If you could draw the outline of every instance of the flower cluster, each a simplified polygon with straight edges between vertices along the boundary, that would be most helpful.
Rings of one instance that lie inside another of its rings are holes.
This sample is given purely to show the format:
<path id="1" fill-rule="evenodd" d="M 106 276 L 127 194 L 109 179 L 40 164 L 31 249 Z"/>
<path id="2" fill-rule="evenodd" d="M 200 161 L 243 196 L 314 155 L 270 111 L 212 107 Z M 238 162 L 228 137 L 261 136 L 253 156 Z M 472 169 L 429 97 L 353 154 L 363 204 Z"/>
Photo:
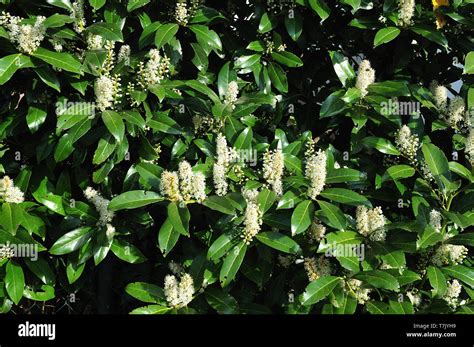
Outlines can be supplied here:
<path id="1" fill-rule="evenodd" d="M 143 89 L 147 89 L 153 85 L 160 83 L 164 78 L 168 75 L 171 63 L 169 58 L 166 56 L 161 56 L 158 49 L 151 49 L 149 52 L 149 59 L 145 65 L 143 62 L 139 62 L 138 69 L 139 69 L 138 74 L 139 78 L 138 83 Z"/>
<path id="2" fill-rule="evenodd" d="M 102 197 L 96 190 L 91 187 L 87 187 L 83 192 L 86 199 L 90 201 L 95 207 L 99 214 L 99 220 L 97 224 L 99 226 L 107 226 L 107 230 L 111 230 L 108 225 L 112 220 L 114 216 L 114 212 L 109 210 L 108 206 L 110 202 L 109 200 Z"/>
<path id="3" fill-rule="evenodd" d="M 414 24 L 413 19 L 413 18 L 415 11 L 415 0 L 399 0 L 399 13 L 398 17 L 399 21 L 399 25 L 403 27 L 407 27 L 412 25 Z"/>
<path id="4" fill-rule="evenodd" d="M 308 235 L 311 242 L 320 241 L 324 238 L 326 231 L 326 227 L 316 218 L 314 218 L 308 230 Z"/>
<path id="5" fill-rule="evenodd" d="M 218 134 L 216 140 L 216 161 L 213 167 L 213 179 L 214 183 L 215 191 L 218 196 L 222 196 L 227 194 L 228 186 L 226 175 L 228 169 L 232 160 L 236 159 L 236 151 L 232 148 L 228 147 L 226 138 L 223 134 Z"/>
<path id="6" fill-rule="evenodd" d="M 1 245 L 0 248 L 0 260 L 13 258 L 15 255 L 14 249 L 11 247 L 7 245 Z"/>
<path id="7" fill-rule="evenodd" d="M 124 62 L 122 63 L 126 66 L 129 66 L 130 64 L 130 58 L 131 50 L 129 45 L 122 45 L 120 48 L 118 55 L 117 62 L 118 60 L 118 63 Z"/>
<path id="8" fill-rule="evenodd" d="M 465 246 L 459 245 L 445 244 L 441 244 L 436 250 L 432 256 L 431 261 L 434 265 L 439 266 L 452 265 L 461 264 L 464 260 L 468 254 L 468 250 Z"/>
<path id="9" fill-rule="evenodd" d="M 436 81 L 432 81 L 430 85 L 430 89 L 434 97 L 435 104 L 439 111 L 443 113 L 446 112 L 447 108 L 448 96 L 448 90 L 445 86 L 441 85 Z"/>
<path id="10" fill-rule="evenodd" d="M 332 271 L 331 265 L 329 260 L 323 256 L 319 256 L 318 258 L 314 257 L 309 258 L 305 258 L 304 263 L 304 267 L 308 277 L 309 281 L 314 281 L 321 277 L 331 275 Z"/>
<path id="11" fill-rule="evenodd" d="M 311 155 L 306 161 L 305 176 L 309 181 L 309 186 L 307 194 L 311 199 L 316 200 L 317 196 L 321 193 L 324 188 L 327 174 L 326 166 L 327 162 L 327 157 L 324 151 L 319 150 L 316 154 Z"/>
<path id="12" fill-rule="evenodd" d="M 356 210 L 356 223 L 358 232 L 362 235 L 369 238 L 373 241 L 384 241 L 386 237 L 385 222 L 385 218 L 382 211 L 381 207 L 377 207 L 370 209 L 364 206 L 358 206 Z"/>
<path id="13" fill-rule="evenodd" d="M 415 288 L 411 290 L 406 292 L 406 294 L 410 301 L 413 306 L 416 307 L 420 306 L 422 301 L 422 298 L 420 294 L 417 289 L 415 289 Z"/>
<path id="14" fill-rule="evenodd" d="M 465 152 L 472 166 L 474 167 L 474 128 L 471 128 L 467 137 L 466 142 L 465 148 Z"/>
<path id="15" fill-rule="evenodd" d="M 447 110 L 448 118 L 448 123 L 449 123 L 451 127 L 456 128 L 458 124 L 464 121 L 465 119 L 465 107 L 466 109 L 465 103 L 463 98 L 459 96 L 455 96 L 450 102 Z"/>
<path id="16" fill-rule="evenodd" d="M 263 177 L 272 188 L 274 192 L 278 195 L 283 195 L 283 188 L 282 179 L 284 171 L 284 157 L 283 153 L 281 149 L 277 149 L 272 152 L 267 151 L 264 155 L 263 160 Z"/>
<path id="17" fill-rule="evenodd" d="M 74 29 L 77 33 L 81 33 L 85 30 L 86 24 L 85 18 L 84 15 L 84 0 L 78 0 L 72 3 L 72 9 L 70 15 L 70 16 L 74 21 L 73 25 Z"/>
<path id="18" fill-rule="evenodd" d="M 172 201 L 189 201 L 193 198 L 200 203 L 206 199 L 206 180 L 204 174 L 201 172 L 193 172 L 191 165 L 185 159 L 178 164 L 178 172 L 163 171 L 161 175 L 160 190 L 161 194 Z"/>
<path id="19" fill-rule="evenodd" d="M 356 87 L 360 92 L 362 97 L 365 97 L 368 93 L 368 88 L 371 84 L 375 82 L 375 70 L 371 66 L 370 60 L 363 60 L 360 64 L 358 69 L 358 73 L 356 81 Z"/>
<path id="20" fill-rule="evenodd" d="M 13 180 L 11 180 L 9 176 L 4 176 L 0 181 L 0 198 L 9 203 L 20 203 L 24 201 L 24 195 L 22 191 L 17 187 L 14 186 L 14 184 Z"/>
<path id="21" fill-rule="evenodd" d="M 94 92 L 95 92 L 97 108 L 101 111 L 104 111 L 111 108 L 115 103 L 117 99 L 121 97 L 120 90 L 120 77 L 116 76 L 103 75 L 96 79 L 94 86 Z"/>
<path id="22" fill-rule="evenodd" d="M 395 141 L 398 149 L 404 156 L 408 158 L 410 162 L 415 163 L 416 161 L 416 155 L 420 145 L 418 137 L 414 134 L 411 133 L 411 129 L 406 125 L 403 125 L 397 133 Z"/>
<path id="23" fill-rule="evenodd" d="M 256 189 L 243 189 L 242 193 L 247 205 L 245 210 L 243 223 L 245 227 L 241 236 L 246 244 L 250 244 L 250 243 L 260 230 L 263 222 L 262 219 L 262 213 L 259 207 L 257 202 L 258 192 Z"/>
<path id="24" fill-rule="evenodd" d="M 193 278 L 187 273 L 182 273 L 179 282 L 175 275 L 166 275 L 164 283 L 164 291 L 167 303 L 171 307 L 176 308 L 185 307 L 193 300 L 193 296 L 195 292 Z"/>
<path id="25" fill-rule="evenodd" d="M 444 293 L 443 298 L 452 308 L 456 308 L 459 304 L 459 295 L 461 294 L 462 288 L 461 284 L 455 279 L 454 279 L 450 282 L 448 282 L 447 288 L 445 294 Z"/>
<path id="26" fill-rule="evenodd" d="M 177 2 L 175 8 L 175 19 L 177 23 L 183 26 L 187 25 L 189 18 L 187 6 L 187 3 Z"/>
<path id="27" fill-rule="evenodd" d="M 44 38 L 46 27 L 44 26 L 45 16 L 37 16 L 34 25 L 26 24 L 22 24 L 23 18 L 12 16 L 8 13 L 2 13 L 0 20 L 0 24 L 4 26 L 8 31 L 9 38 L 11 42 L 16 44 L 19 51 L 26 54 L 33 54 L 40 45 Z"/>
<path id="28" fill-rule="evenodd" d="M 440 212 L 434 209 L 433 208 L 430 212 L 429 219 L 429 224 L 433 227 L 435 231 L 440 232 L 441 232 L 442 224 L 442 216 Z"/>
<path id="29" fill-rule="evenodd" d="M 359 304 L 364 305 L 367 301 L 371 300 L 369 294 L 373 291 L 369 288 L 364 288 L 363 285 L 362 281 L 353 278 L 346 281 L 346 284 L 349 289 L 349 290 L 355 297 Z"/>
<path id="30" fill-rule="evenodd" d="M 233 109 L 235 106 L 235 104 L 238 99 L 239 89 L 237 82 L 233 81 L 230 81 L 228 85 L 226 91 L 224 100 L 226 104 L 230 105 Z"/>

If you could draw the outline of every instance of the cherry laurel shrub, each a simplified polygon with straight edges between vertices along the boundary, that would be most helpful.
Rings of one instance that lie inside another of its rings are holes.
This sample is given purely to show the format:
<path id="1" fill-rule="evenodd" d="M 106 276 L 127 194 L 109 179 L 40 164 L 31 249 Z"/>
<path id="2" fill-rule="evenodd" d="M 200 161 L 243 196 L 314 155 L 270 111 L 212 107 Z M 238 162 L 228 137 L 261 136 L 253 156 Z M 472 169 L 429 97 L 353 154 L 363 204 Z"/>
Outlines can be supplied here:
<path id="1" fill-rule="evenodd" d="M 190 0 L 186 1 L 128 0 L 0 0 L 0 311 L 18 313 L 131 313 L 154 314 L 187 313 L 323 313 L 327 314 L 382 313 L 474 313 L 474 249 L 474 81 L 473 0 Z"/>

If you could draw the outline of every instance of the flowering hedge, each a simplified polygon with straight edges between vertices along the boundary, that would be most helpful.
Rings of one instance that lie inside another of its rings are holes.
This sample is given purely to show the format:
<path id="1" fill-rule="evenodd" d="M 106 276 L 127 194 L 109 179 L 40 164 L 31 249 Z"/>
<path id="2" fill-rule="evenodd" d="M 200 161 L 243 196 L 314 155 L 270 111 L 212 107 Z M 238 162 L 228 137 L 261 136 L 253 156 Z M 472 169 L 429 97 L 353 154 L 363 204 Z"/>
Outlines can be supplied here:
<path id="1" fill-rule="evenodd" d="M 0 204 L 0 312 L 56 312 L 187 313 L 429 313 L 474 313 L 474 232 L 474 134 L 473 127 L 474 85 L 473 0 L 257 0 L 253 1 L 57 0 L 23 1 L 1 0 L 0 35 Z"/>

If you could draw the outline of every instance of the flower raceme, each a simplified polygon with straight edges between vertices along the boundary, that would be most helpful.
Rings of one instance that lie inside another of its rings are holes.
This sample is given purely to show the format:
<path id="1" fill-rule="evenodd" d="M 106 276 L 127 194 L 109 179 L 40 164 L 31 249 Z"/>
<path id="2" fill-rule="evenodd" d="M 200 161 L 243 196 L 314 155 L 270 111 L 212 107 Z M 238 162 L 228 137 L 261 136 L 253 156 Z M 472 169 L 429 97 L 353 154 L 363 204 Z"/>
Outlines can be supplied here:
<path id="1" fill-rule="evenodd" d="M 411 26 L 414 24 L 413 19 L 413 18 L 415 11 L 415 0 L 399 0 L 399 13 L 398 17 L 400 26 L 405 27 Z"/>
<path id="2" fill-rule="evenodd" d="M 43 16 L 37 16 L 33 25 L 29 24 L 22 24 L 23 19 L 4 12 L 0 18 L 0 25 L 4 26 L 8 31 L 8 35 L 11 42 L 16 44 L 19 51 L 26 54 L 33 54 L 43 41 L 46 30 L 43 22 L 47 19 Z"/>
<path id="3" fill-rule="evenodd" d="M 282 195 L 283 193 L 282 179 L 284 170 L 284 158 L 283 153 L 281 149 L 277 149 L 276 151 L 270 152 L 267 151 L 264 155 L 263 164 L 263 177 L 272 188 L 276 195 Z"/>
<path id="4" fill-rule="evenodd" d="M 168 275 L 165 277 L 164 288 L 165 297 L 169 307 L 178 308 L 187 306 L 192 300 L 195 292 L 193 279 L 190 274 L 186 273 L 182 273 L 179 280 L 173 275 Z"/>
<path id="5" fill-rule="evenodd" d="M 0 199 L 2 199 L 6 202 L 11 203 L 20 203 L 24 201 L 24 195 L 22 191 L 17 187 L 15 187 L 13 180 L 11 180 L 9 176 L 4 176 L 0 181 Z"/>
<path id="6" fill-rule="evenodd" d="M 371 66 L 370 60 L 363 60 L 360 64 L 358 69 L 358 73 L 356 81 L 356 87 L 360 92 L 362 97 L 365 97 L 368 93 L 368 88 L 371 84 L 375 82 L 375 70 Z"/>
<path id="7" fill-rule="evenodd" d="M 178 172 L 173 172 L 165 170 L 161 173 L 160 191 L 162 195 L 171 201 L 180 202 L 188 202 L 194 199 L 201 204 L 205 200 L 207 196 L 205 191 L 206 187 L 206 180 L 204 174 L 200 172 L 193 172 L 191 165 L 187 161 L 183 160 L 178 164 Z"/>
<path id="8" fill-rule="evenodd" d="M 358 206 L 356 210 L 356 223 L 358 232 L 363 236 L 368 237 L 373 241 L 384 241 L 386 237 L 385 224 L 385 218 L 382 211 L 381 207 L 370 209 L 364 206 Z"/>
<path id="9" fill-rule="evenodd" d="M 99 220 L 97 224 L 100 226 L 105 226 L 112 221 L 114 216 L 114 212 L 109 210 L 108 208 L 110 201 L 104 198 L 99 194 L 97 190 L 96 190 L 91 187 L 87 187 L 83 192 L 86 199 L 90 201 L 95 207 L 99 214 Z M 108 231 L 110 228 L 108 226 Z"/>
<path id="10" fill-rule="evenodd" d="M 327 162 L 327 157 L 325 152 L 320 150 L 316 153 L 307 158 L 306 165 L 305 175 L 309 182 L 309 186 L 307 194 L 311 199 L 316 200 L 317 196 L 321 193 L 324 188 L 327 174 L 326 166 Z"/>
<path id="11" fill-rule="evenodd" d="M 244 215 L 244 228 L 243 232 L 241 236 L 246 244 L 250 244 L 253 239 L 259 232 L 263 223 L 262 218 L 262 213 L 259 207 L 257 202 L 258 192 L 256 189 L 245 189 L 241 192 L 247 204 Z"/>

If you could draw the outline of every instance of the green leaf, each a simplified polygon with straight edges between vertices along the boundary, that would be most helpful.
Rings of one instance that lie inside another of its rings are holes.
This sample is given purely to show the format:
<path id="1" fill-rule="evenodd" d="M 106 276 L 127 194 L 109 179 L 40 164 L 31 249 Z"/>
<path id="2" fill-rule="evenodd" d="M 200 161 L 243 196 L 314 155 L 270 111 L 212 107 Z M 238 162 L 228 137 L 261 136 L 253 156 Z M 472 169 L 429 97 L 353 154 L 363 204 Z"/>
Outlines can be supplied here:
<path id="1" fill-rule="evenodd" d="M 225 258 L 219 275 L 221 286 L 224 287 L 231 283 L 236 275 L 243 261 L 247 249 L 247 245 L 241 241 L 235 246 L 231 249 Z"/>
<path id="2" fill-rule="evenodd" d="M 329 276 L 323 276 L 310 283 L 306 288 L 302 295 L 301 302 L 304 305 L 313 305 L 327 297 L 341 281 L 341 277 Z"/>
<path id="3" fill-rule="evenodd" d="M 125 292 L 131 296 L 143 302 L 150 303 L 165 303 L 164 293 L 163 289 L 156 285 L 143 282 L 135 282 L 128 284 L 125 288 Z"/>
<path id="4" fill-rule="evenodd" d="M 122 118 L 119 113 L 110 110 L 102 111 L 102 119 L 105 125 L 109 131 L 114 137 L 118 143 L 122 142 L 125 132 L 125 127 Z"/>
<path id="5" fill-rule="evenodd" d="M 324 118 L 333 116 L 339 114 L 344 111 L 346 107 L 346 103 L 342 100 L 343 94 L 344 96 L 344 91 L 340 90 L 332 93 L 325 99 L 321 106 L 320 113 L 320 118 Z"/>
<path id="6" fill-rule="evenodd" d="M 292 53 L 287 51 L 284 51 L 280 52 L 273 52 L 271 55 L 274 60 L 286 66 L 291 67 L 298 67 L 303 66 L 303 62 L 299 57 Z"/>
<path id="7" fill-rule="evenodd" d="M 207 255 L 207 259 L 214 261 L 220 258 L 224 255 L 233 247 L 235 243 L 233 239 L 227 234 L 222 234 L 215 240 L 209 248 Z"/>
<path id="8" fill-rule="evenodd" d="M 140 250 L 133 245 L 123 240 L 117 239 L 119 238 L 114 238 L 111 248 L 111 251 L 120 259 L 129 263 L 135 264 L 142 263 L 147 260 Z"/>
<path id="9" fill-rule="evenodd" d="M 218 288 L 210 287 L 205 292 L 206 299 L 210 306 L 216 310 L 220 314 L 235 314 L 239 312 L 237 300 L 229 294 Z"/>
<path id="10" fill-rule="evenodd" d="M 391 309 L 389 305 L 383 302 L 375 301 L 367 301 L 366 304 L 367 310 L 372 314 L 392 314 L 394 313 Z"/>
<path id="11" fill-rule="evenodd" d="M 262 214 L 265 214 L 271 207 L 276 200 L 277 198 L 276 194 L 272 191 L 268 189 L 264 188 L 259 192 L 257 200 L 261 211 L 262 211 Z"/>
<path id="12" fill-rule="evenodd" d="M 179 25 L 174 23 L 167 23 L 169 24 L 164 24 L 159 27 L 156 31 L 155 38 L 155 44 L 158 49 L 162 47 L 166 44 L 170 42 L 171 39 L 175 36 L 179 29 Z"/>
<path id="13" fill-rule="evenodd" d="M 289 12 L 285 17 L 285 26 L 289 35 L 292 39 L 293 41 L 297 41 L 298 39 L 301 35 L 303 31 L 303 19 L 300 13 L 299 12 L 294 10 L 291 14 Z"/>
<path id="14" fill-rule="evenodd" d="M 185 236 L 189 236 L 189 227 L 190 215 L 189 211 L 186 206 L 180 207 L 176 202 L 170 202 L 167 209 L 168 211 L 168 217 L 172 224 L 174 229 L 175 229 L 181 234 Z"/>
<path id="15" fill-rule="evenodd" d="M 47 261 L 43 259 L 38 257 L 38 259 L 34 260 L 27 258 L 25 258 L 25 263 L 31 272 L 35 274 L 44 284 L 54 284 L 55 280 L 55 275 L 52 270 Z"/>
<path id="16" fill-rule="evenodd" d="M 463 233 L 456 235 L 449 239 L 449 243 L 452 244 L 464 245 L 474 247 L 474 233 L 470 232 L 472 233 Z"/>
<path id="17" fill-rule="evenodd" d="M 81 227 L 79 228 L 67 233 L 58 239 L 53 245 L 50 249 L 49 252 L 54 255 L 61 255 L 70 253 L 82 247 L 92 236 L 94 229 L 87 227 Z"/>
<path id="18" fill-rule="evenodd" d="M 400 155 L 400 153 L 396 147 L 388 140 L 383 138 L 370 136 L 372 137 L 365 137 L 362 141 L 363 144 L 368 147 L 377 149 L 380 152 L 385 154 L 396 155 L 396 156 Z"/>
<path id="19" fill-rule="evenodd" d="M 336 206 L 328 202 L 317 200 L 319 201 L 317 201 L 323 212 L 326 217 L 330 222 L 332 227 L 333 227 L 340 230 L 344 230 L 346 227 L 347 223 L 347 219 L 340 209 Z"/>
<path id="20" fill-rule="evenodd" d="M 400 34 L 401 30 L 395 27 L 388 27 L 386 28 L 380 29 L 376 34 L 374 40 L 374 48 L 383 44 L 391 41 L 397 37 Z"/>
<path id="21" fill-rule="evenodd" d="M 105 39 L 105 40 L 123 42 L 123 37 L 122 32 L 118 24 L 112 23 L 98 22 L 100 23 L 95 23 L 88 27 L 87 31 L 93 34 L 98 35 Z"/>
<path id="22" fill-rule="evenodd" d="M 158 194 L 154 192 L 141 190 L 132 190 L 123 193 L 113 198 L 110 202 L 108 208 L 113 211 L 116 211 L 126 209 L 133 209 L 141 207 L 158 202 L 162 201 L 165 199 Z"/>
<path id="23" fill-rule="evenodd" d="M 160 249 L 164 257 L 168 255 L 176 244 L 181 234 L 176 230 L 174 229 L 172 224 L 169 218 L 167 218 L 160 228 L 158 235 L 158 241 Z"/>
<path id="24" fill-rule="evenodd" d="M 335 71 L 339 79 L 344 87 L 345 87 L 355 79 L 356 75 L 352 67 L 349 62 L 348 58 L 342 54 L 334 51 L 330 51 L 329 54 Z"/>
<path id="25" fill-rule="evenodd" d="M 434 145 L 429 143 L 425 143 L 422 147 L 422 151 L 426 162 L 429 168 L 431 173 L 435 176 L 446 175 L 449 171 L 449 166 L 447 158 L 444 154 L 438 147 Z"/>
<path id="26" fill-rule="evenodd" d="M 65 53 L 53 52 L 43 48 L 39 46 L 36 51 L 32 55 L 32 56 L 42 60 L 51 65 L 57 68 L 74 73 L 82 75 L 81 67 L 81 63 L 74 57 L 70 53 Z"/>
<path id="27" fill-rule="evenodd" d="M 55 73 L 48 66 L 44 66 L 44 67 L 34 69 L 35 72 L 45 84 L 59 92 L 61 91 L 60 87 L 60 83 Z"/>
<path id="28" fill-rule="evenodd" d="M 329 171 L 326 177 L 326 184 L 340 183 L 351 182 L 357 182 L 362 180 L 364 176 L 363 175 L 360 171 L 354 169 L 346 168 L 342 168 L 338 169 L 334 169 Z"/>
<path id="29" fill-rule="evenodd" d="M 439 30 L 436 29 L 435 26 L 422 24 L 417 24 L 415 25 L 410 27 L 410 31 L 411 30 L 417 34 L 435 43 L 436 43 L 444 48 L 448 48 L 448 41 L 444 34 Z"/>
<path id="30" fill-rule="evenodd" d="M 127 11 L 130 12 L 131 12 L 148 4 L 152 0 L 129 0 L 127 6 Z"/>
<path id="31" fill-rule="evenodd" d="M 172 310 L 172 309 L 166 306 L 160 305 L 148 305 L 148 306 L 137 308 L 130 312 L 130 314 L 138 314 L 142 315 L 147 314 L 165 314 L 170 311 Z"/>
<path id="32" fill-rule="evenodd" d="M 466 55 L 464 67 L 464 74 L 474 74 L 474 51 L 471 51 Z"/>
<path id="33" fill-rule="evenodd" d="M 309 0 L 309 3 L 312 9 L 318 14 L 321 19 L 322 22 L 330 16 L 331 11 L 327 4 L 326 4 L 325 0 Z"/>
<path id="34" fill-rule="evenodd" d="M 205 199 L 203 203 L 203 205 L 213 210 L 218 211 L 222 213 L 230 215 L 234 215 L 235 213 L 235 209 L 225 197 L 214 195 L 215 196 L 210 196 Z"/>
<path id="35" fill-rule="evenodd" d="M 20 265 L 15 262 L 11 260 L 6 264 L 5 287 L 7 292 L 9 296 L 17 306 L 23 296 L 24 289 L 25 285 L 25 280 L 23 271 Z"/>
<path id="36" fill-rule="evenodd" d="M 417 241 L 417 249 L 423 249 L 433 245 L 441 241 L 442 237 L 441 233 L 436 231 L 432 226 L 428 225 L 427 225 L 424 230 L 422 234 Z"/>
<path id="37" fill-rule="evenodd" d="M 354 246 L 359 244 L 363 241 L 363 237 L 357 233 L 352 231 L 335 231 L 337 232 L 332 232 L 326 235 L 325 242 L 321 242 L 318 249 L 318 253 L 323 253 L 327 251 L 336 250 L 341 245 L 354 245 Z"/>
<path id="38" fill-rule="evenodd" d="M 367 283 L 376 288 L 386 289 L 388 290 L 399 291 L 399 284 L 395 277 L 386 272 L 379 270 L 369 270 L 371 271 L 366 271 L 358 273 L 353 277 Z"/>
<path id="39" fill-rule="evenodd" d="M 368 90 L 370 94 L 375 94 L 387 97 L 393 97 L 410 96 L 411 94 L 406 81 L 386 81 L 380 82 L 373 83 L 368 86 Z"/>
<path id="40" fill-rule="evenodd" d="M 447 289 L 447 282 L 445 277 L 443 273 L 437 268 L 433 266 L 429 266 L 427 270 L 427 276 L 429 280 L 430 284 L 433 288 L 432 293 L 433 297 L 437 297 L 439 298 L 443 297 L 443 296 Z"/>
<path id="41" fill-rule="evenodd" d="M 473 289 L 474 289 L 474 269 L 471 269 L 473 268 L 462 265 L 452 265 L 454 266 L 444 267 L 443 266 L 442 270 L 445 274 L 453 278 L 459 279 L 460 280 L 468 285 Z"/>
<path id="42" fill-rule="evenodd" d="M 109 157 L 114 151 L 116 147 L 116 143 L 113 139 L 109 134 L 107 134 L 99 140 L 98 145 L 93 157 L 92 163 L 96 165 L 103 163 L 103 162 L 109 158 Z"/>
<path id="43" fill-rule="evenodd" d="M 206 26 L 202 25 L 192 25 L 188 27 L 195 33 L 197 39 L 200 43 L 200 44 L 204 46 L 208 45 L 217 50 L 217 51 L 221 51 L 222 49 L 222 43 L 219 36 L 215 31 L 211 30 Z"/>
<path id="44" fill-rule="evenodd" d="M 350 190 L 342 188 L 328 188 L 323 191 L 320 195 L 332 201 L 345 204 L 356 206 L 361 205 L 370 205 L 368 199 L 360 194 Z"/>
<path id="45" fill-rule="evenodd" d="M 270 78 L 272 83 L 278 91 L 284 93 L 288 92 L 288 83 L 287 79 L 286 74 L 282 68 L 277 64 L 272 63 L 268 63 L 268 70 Z"/>
<path id="46" fill-rule="evenodd" d="M 234 144 L 234 148 L 238 150 L 246 149 L 250 149 L 251 147 L 253 137 L 253 133 L 252 128 L 248 127 L 243 130 L 239 135 L 236 140 Z"/>
<path id="47" fill-rule="evenodd" d="M 382 179 L 382 181 L 385 181 L 389 179 L 395 180 L 412 177 L 415 173 L 415 169 L 410 166 L 406 165 L 396 165 L 387 169 L 387 170 Z"/>
<path id="48" fill-rule="evenodd" d="M 270 16 L 266 11 L 262 16 L 260 22 L 258 30 L 261 33 L 265 33 L 270 31 L 275 27 L 277 22 L 273 16 Z"/>
<path id="49" fill-rule="evenodd" d="M 30 129 L 31 133 L 35 133 L 38 129 L 45 121 L 47 116 L 47 112 L 42 109 L 32 106 L 30 106 L 27 113 L 26 117 L 28 128 Z"/>
<path id="50" fill-rule="evenodd" d="M 95 9 L 93 10 L 97 10 L 104 6 L 106 2 L 106 0 L 89 0 L 89 4 Z M 132 2 L 134 1 L 132 0 L 131 0 Z"/>
<path id="51" fill-rule="evenodd" d="M 289 237 L 280 233 L 276 232 L 261 232 L 256 235 L 256 237 L 258 240 L 268 246 L 285 253 L 293 254 L 297 254 L 301 253 L 301 249 L 299 245 L 293 240 Z"/>
<path id="52" fill-rule="evenodd" d="M 299 203 L 293 212 L 291 218 L 291 229 L 292 235 L 296 235 L 303 232 L 310 226 L 314 216 L 314 206 L 311 200 L 306 200 Z"/>
<path id="53" fill-rule="evenodd" d="M 2 204 L 2 208 L 0 214 L 0 226 L 6 231 L 13 235 L 15 235 L 19 226 L 22 222 L 23 218 L 23 211 L 21 207 L 15 203 L 8 203 L 6 202 Z"/>
<path id="54" fill-rule="evenodd" d="M 13 54 L 4 57 L 0 59 L 0 85 L 2 85 L 6 83 L 14 74 L 19 68 L 20 64 L 20 60 L 19 59 L 21 55 L 22 54 Z"/>

